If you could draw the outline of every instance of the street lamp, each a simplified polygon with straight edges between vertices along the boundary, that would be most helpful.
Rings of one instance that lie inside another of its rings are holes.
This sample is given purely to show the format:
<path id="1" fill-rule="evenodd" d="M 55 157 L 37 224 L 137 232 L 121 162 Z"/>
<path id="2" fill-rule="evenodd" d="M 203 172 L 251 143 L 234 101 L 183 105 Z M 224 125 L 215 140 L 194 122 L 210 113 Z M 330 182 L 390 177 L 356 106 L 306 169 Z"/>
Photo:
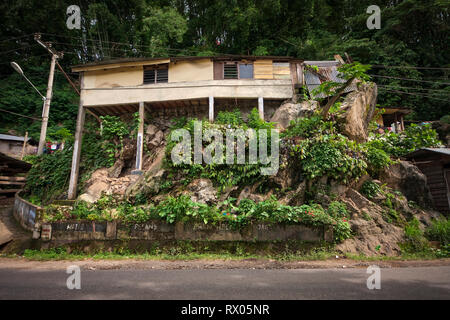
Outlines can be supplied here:
<path id="1" fill-rule="evenodd" d="M 54 73 L 55 66 L 56 60 L 58 56 L 53 53 L 52 57 L 48 82 L 47 93 L 44 97 L 39 91 L 25 75 L 23 71 L 20 67 L 16 62 L 11 62 L 12 68 L 25 78 L 36 91 L 37 91 L 44 101 L 42 115 L 42 121 L 41 130 L 37 154 L 40 155 L 43 153 L 45 142 L 49 113 L 50 103 L 52 96 L 52 92 Z"/>
<path id="2" fill-rule="evenodd" d="M 38 93 L 42 98 L 44 102 L 46 99 L 47 98 L 40 93 L 40 92 L 33 84 L 25 75 L 23 71 L 19 65 L 15 62 L 11 62 L 10 64 L 15 71 L 16 71 L 27 80 L 30 84 Z"/>

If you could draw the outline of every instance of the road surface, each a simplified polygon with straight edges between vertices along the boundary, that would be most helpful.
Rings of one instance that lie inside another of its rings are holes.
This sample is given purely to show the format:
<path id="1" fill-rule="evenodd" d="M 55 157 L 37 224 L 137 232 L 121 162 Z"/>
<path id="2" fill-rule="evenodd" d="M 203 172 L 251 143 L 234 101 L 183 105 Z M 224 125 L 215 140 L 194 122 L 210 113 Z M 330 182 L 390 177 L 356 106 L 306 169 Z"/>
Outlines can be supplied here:
<path id="1" fill-rule="evenodd" d="M 381 289 L 368 290 L 366 268 L 338 269 L 192 269 L 183 270 L 139 269 L 93 270 L 81 268 L 80 275 L 81 289 L 69 290 L 66 285 L 68 275 L 65 268 L 55 269 L 8 268 L 0 265 L 0 299 L 191 299 L 233 299 L 237 300 L 254 299 L 450 299 L 450 266 L 387 268 L 381 268 Z"/>

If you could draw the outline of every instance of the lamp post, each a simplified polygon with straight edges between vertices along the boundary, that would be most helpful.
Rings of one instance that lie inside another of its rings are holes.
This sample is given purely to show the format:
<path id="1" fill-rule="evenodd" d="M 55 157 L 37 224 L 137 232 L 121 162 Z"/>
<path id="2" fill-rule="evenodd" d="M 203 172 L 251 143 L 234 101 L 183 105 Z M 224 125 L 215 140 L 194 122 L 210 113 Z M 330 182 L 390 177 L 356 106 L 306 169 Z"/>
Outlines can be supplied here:
<path id="1" fill-rule="evenodd" d="M 48 82 L 47 92 L 45 98 L 39 91 L 25 75 L 23 71 L 20 67 L 16 62 L 11 62 L 11 66 L 30 83 L 31 86 L 37 91 L 44 101 L 42 115 L 42 121 L 41 130 L 37 154 L 40 155 L 43 153 L 44 146 L 45 144 L 46 134 L 48 122 L 50 103 L 52 96 L 52 91 L 54 75 L 55 65 L 57 57 L 56 55 L 52 55 L 52 57 Z"/>

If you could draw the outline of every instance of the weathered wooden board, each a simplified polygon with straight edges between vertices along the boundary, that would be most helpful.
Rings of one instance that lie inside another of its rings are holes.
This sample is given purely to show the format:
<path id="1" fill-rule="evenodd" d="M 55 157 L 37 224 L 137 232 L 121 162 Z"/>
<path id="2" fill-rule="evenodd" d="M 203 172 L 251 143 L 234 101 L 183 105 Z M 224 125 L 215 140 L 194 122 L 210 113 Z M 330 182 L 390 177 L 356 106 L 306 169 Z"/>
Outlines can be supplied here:
<path id="1" fill-rule="evenodd" d="M 272 60 L 256 60 L 254 63 L 254 78 L 257 79 L 273 79 L 273 69 Z"/>

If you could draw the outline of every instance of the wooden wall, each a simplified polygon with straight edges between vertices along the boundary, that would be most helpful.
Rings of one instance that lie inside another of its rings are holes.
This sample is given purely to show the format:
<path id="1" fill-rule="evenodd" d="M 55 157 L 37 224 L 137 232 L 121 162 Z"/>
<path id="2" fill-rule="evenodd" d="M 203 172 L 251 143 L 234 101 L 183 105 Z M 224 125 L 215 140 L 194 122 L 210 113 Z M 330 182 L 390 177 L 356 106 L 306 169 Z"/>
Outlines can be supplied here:
<path id="1" fill-rule="evenodd" d="M 422 161 L 422 159 L 416 163 L 416 164 L 422 172 L 426 175 L 427 179 L 427 184 L 429 187 L 432 195 L 435 208 L 440 212 L 444 214 L 450 214 L 449 200 L 447 193 L 449 192 L 448 187 L 446 180 L 444 176 L 445 168 L 440 160 L 434 160 Z M 428 162 L 426 163 L 419 163 L 421 162 Z"/>

